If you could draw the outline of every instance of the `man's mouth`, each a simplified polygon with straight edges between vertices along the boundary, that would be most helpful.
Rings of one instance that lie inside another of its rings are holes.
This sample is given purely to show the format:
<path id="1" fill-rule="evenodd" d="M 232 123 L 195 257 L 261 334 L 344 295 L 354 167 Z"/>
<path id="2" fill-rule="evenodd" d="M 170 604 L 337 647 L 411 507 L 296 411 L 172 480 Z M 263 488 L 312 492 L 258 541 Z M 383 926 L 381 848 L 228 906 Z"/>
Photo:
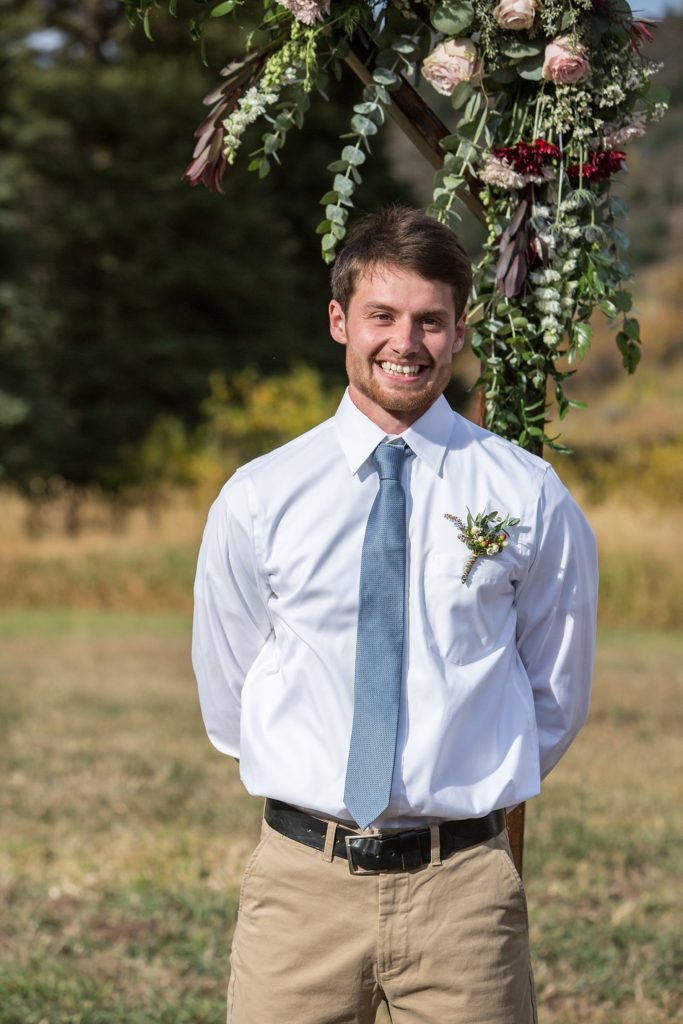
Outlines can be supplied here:
<path id="1" fill-rule="evenodd" d="M 416 378 L 426 368 L 419 364 L 401 364 L 386 360 L 384 361 L 378 361 L 378 364 L 383 371 L 390 376 L 405 378 Z"/>

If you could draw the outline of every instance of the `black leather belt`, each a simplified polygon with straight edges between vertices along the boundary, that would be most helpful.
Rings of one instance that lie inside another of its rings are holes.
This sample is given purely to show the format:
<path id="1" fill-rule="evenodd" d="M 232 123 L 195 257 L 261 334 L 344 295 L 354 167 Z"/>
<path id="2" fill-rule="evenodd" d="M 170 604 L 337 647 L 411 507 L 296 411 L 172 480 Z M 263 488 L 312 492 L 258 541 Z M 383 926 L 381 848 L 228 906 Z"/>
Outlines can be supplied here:
<path id="1" fill-rule="evenodd" d="M 347 858 L 351 873 L 373 873 L 409 870 L 431 862 L 431 832 L 429 828 L 408 830 L 386 835 L 360 834 L 338 824 L 333 849 L 334 856 Z M 328 823 L 281 801 L 266 799 L 264 817 L 269 826 L 285 836 L 320 851 L 324 849 Z M 457 852 L 497 836 L 506 826 L 505 810 L 494 810 L 484 817 L 450 821 L 439 824 L 441 860 Z"/>

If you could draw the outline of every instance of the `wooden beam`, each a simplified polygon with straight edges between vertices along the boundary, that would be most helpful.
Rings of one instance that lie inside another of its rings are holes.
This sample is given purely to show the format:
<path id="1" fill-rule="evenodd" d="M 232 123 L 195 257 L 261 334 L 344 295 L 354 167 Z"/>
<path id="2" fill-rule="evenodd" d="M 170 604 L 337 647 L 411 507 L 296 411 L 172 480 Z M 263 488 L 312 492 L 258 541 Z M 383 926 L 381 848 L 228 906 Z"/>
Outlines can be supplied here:
<path id="1" fill-rule="evenodd" d="M 404 77 L 400 76 L 401 84 L 391 92 L 391 102 L 386 108 L 387 112 L 421 153 L 436 170 L 442 169 L 445 155 L 439 144 L 441 140 L 452 133 Z M 372 82 L 372 72 L 368 65 L 373 55 L 373 50 L 365 46 L 358 37 L 354 37 L 346 62 L 351 69 L 364 84 Z M 478 198 L 469 188 L 464 187 L 455 191 L 459 199 L 482 224 L 486 223 L 485 210 Z"/>

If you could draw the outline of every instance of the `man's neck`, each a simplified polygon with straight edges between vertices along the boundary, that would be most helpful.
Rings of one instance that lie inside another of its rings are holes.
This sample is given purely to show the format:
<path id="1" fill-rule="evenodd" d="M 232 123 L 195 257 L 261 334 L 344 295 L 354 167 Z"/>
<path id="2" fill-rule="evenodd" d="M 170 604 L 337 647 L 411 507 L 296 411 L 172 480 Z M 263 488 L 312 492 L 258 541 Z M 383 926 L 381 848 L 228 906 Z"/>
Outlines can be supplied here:
<path id="1" fill-rule="evenodd" d="M 383 409 L 372 402 L 352 385 L 349 385 L 349 396 L 358 410 L 379 427 L 387 434 L 396 436 L 401 434 L 425 414 L 428 410 L 441 395 L 435 395 L 430 404 L 413 411 L 388 410 Z"/>

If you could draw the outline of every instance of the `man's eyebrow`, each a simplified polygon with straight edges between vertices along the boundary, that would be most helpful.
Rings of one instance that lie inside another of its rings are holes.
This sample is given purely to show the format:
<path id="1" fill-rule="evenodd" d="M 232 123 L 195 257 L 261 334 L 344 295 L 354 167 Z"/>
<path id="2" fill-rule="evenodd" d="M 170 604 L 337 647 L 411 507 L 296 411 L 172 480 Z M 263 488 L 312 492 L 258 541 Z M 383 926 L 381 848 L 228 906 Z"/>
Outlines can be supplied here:
<path id="1" fill-rule="evenodd" d="M 388 304 L 374 301 L 371 301 L 364 304 L 361 308 L 362 311 L 380 310 L 388 312 L 397 312 L 396 308 Z M 416 315 L 420 317 L 430 316 L 435 317 L 449 317 L 450 311 L 445 308 L 437 307 L 438 308 L 421 310 L 417 311 Z"/>

